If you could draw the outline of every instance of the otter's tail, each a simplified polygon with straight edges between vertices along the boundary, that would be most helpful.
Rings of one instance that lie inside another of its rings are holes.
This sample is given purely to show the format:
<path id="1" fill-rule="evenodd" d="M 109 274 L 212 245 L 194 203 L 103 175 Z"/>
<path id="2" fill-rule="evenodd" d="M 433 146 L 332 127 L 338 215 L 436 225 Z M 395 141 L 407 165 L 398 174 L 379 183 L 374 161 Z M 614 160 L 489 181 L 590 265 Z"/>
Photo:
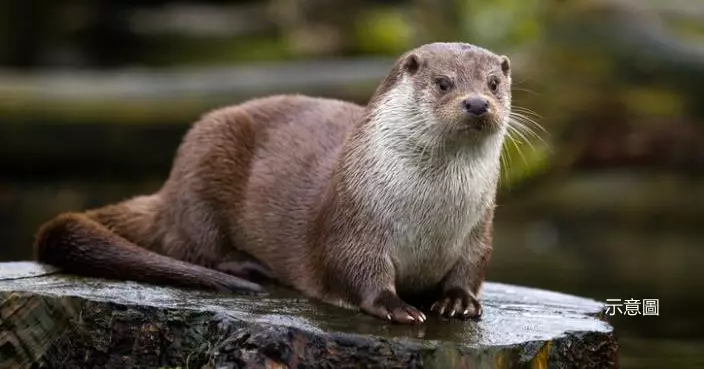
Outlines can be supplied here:
<path id="1" fill-rule="evenodd" d="M 142 248 L 122 237 L 86 214 L 65 213 L 59 216 L 41 226 L 37 234 L 35 245 L 35 254 L 38 261 L 52 265 L 73 274 L 85 276 L 134 281 L 155 284 L 223 291 L 233 291 L 249 293 L 263 293 L 263 288 L 259 285 L 216 270 L 185 262 Z"/>

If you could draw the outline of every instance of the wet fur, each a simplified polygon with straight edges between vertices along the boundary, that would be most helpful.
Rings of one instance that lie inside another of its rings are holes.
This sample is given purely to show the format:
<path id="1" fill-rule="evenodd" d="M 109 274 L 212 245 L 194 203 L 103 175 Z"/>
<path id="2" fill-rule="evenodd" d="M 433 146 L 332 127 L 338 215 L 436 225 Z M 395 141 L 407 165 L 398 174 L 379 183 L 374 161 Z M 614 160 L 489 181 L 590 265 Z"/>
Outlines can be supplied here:
<path id="1" fill-rule="evenodd" d="M 487 51 L 464 44 L 433 44 L 401 56 L 366 107 L 338 100 L 291 95 L 265 97 L 208 113 L 193 125 L 178 148 L 169 177 L 158 192 L 82 213 L 65 213 L 41 226 L 35 244 L 37 259 L 79 274 L 227 291 L 260 292 L 262 287 L 247 280 L 261 274 L 332 304 L 374 311 L 382 304 L 382 310 L 401 305 L 395 295 L 427 305 L 453 290 L 467 291 L 468 296 L 477 296 L 491 252 L 491 228 L 501 148 L 511 95 L 494 97 L 494 129 L 468 136 L 452 131 L 453 98 L 433 95 L 428 75 L 406 73 L 405 64 L 410 56 L 420 59 L 419 73 L 432 73 L 432 68 L 469 74 L 455 77 L 458 83 L 474 83 L 497 67 L 501 73 L 502 59 Z M 457 91 L 481 91 L 482 79 L 476 86 L 461 85 Z M 511 83 L 505 66 L 506 81 L 503 94 Z"/>

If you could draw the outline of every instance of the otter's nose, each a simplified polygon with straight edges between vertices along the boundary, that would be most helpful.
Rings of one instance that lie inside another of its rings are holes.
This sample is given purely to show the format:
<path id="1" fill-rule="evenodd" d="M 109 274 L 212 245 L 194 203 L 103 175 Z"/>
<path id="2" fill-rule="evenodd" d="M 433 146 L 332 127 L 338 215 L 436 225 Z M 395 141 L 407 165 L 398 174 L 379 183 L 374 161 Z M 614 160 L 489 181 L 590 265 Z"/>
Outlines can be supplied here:
<path id="1" fill-rule="evenodd" d="M 487 99 L 479 97 L 473 97 L 464 100 L 462 104 L 466 112 L 472 115 L 477 116 L 481 116 L 487 112 L 489 107 L 489 103 Z"/>

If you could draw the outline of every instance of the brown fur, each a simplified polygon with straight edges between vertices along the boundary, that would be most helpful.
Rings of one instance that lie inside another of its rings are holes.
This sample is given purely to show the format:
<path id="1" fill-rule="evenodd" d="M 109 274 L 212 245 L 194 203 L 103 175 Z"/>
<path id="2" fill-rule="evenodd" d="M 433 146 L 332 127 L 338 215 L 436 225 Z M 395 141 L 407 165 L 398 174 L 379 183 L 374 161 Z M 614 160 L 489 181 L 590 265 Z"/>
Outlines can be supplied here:
<path id="1" fill-rule="evenodd" d="M 367 133 L 370 111 L 395 84 L 408 67 L 409 57 L 420 58 L 418 70 L 431 65 L 436 70 L 470 73 L 460 59 L 449 61 L 443 47 L 417 50 L 402 56 L 381 84 L 367 107 L 337 100 L 291 95 L 265 97 L 210 112 L 197 121 L 185 136 L 177 151 L 170 175 L 158 192 L 86 212 L 62 214 L 40 227 L 35 246 L 37 259 L 77 274 L 225 291 L 261 292 L 262 288 L 249 280 L 257 276 L 268 277 L 299 290 L 308 296 L 341 306 L 359 307 L 367 313 L 400 322 L 424 321 L 426 316 L 404 301 L 415 301 L 427 310 L 434 301 L 433 309 L 447 316 L 478 316 L 482 313 L 477 297 L 491 252 L 493 200 L 485 207 L 483 220 L 474 227 L 466 242 L 466 252 L 447 268 L 447 276 L 431 289 L 397 291 L 393 264 L 388 257 L 388 224 L 359 204 L 359 200 L 349 189 L 349 175 L 364 175 L 364 164 L 348 158 Z M 483 64 L 508 69 L 508 60 L 481 50 L 465 57 Z M 476 68 L 461 81 L 473 81 L 483 78 L 482 72 Z"/>

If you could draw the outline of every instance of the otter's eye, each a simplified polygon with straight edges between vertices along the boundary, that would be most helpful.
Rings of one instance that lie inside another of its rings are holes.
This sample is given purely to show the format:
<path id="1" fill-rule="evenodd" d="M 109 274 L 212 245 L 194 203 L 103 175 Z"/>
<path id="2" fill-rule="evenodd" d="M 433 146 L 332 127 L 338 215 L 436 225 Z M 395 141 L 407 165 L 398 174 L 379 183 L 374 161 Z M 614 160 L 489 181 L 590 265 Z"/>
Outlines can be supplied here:
<path id="1" fill-rule="evenodd" d="M 498 78 L 495 77 L 491 77 L 489 80 L 488 85 L 490 89 L 493 93 L 496 93 L 498 90 L 499 82 L 500 82 Z"/>
<path id="2" fill-rule="evenodd" d="M 437 78 L 435 82 L 440 90 L 444 92 L 450 90 L 452 87 L 452 83 L 448 78 L 444 77 L 439 77 L 441 78 Z"/>

